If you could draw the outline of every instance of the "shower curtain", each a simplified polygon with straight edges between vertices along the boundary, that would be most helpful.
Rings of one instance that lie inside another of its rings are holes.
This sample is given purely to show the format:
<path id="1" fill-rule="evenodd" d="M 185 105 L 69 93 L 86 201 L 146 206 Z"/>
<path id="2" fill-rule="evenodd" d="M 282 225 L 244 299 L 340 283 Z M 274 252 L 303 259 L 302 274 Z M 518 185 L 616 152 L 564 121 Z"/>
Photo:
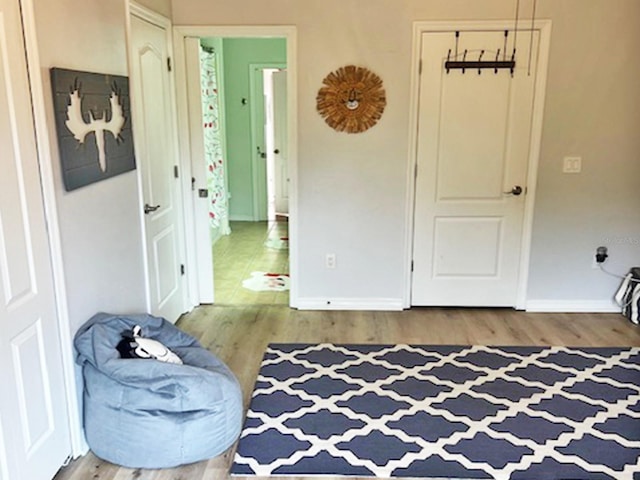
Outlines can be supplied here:
<path id="1" fill-rule="evenodd" d="M 212 241 L 215 242 L 220 236 L 230 234 L 228 211 L 228 199 L 225 176 L 224 141 L 224 135 L 220 121 L 221 107 L 218 87 L 219 83 L 218 56 L 215 49 L 201 47 L 200 52 L 203 121 L 204 133 L 204 147 L 207 170 L 207 177 L 210 202 L 209 207 L 209 213 Z"/>

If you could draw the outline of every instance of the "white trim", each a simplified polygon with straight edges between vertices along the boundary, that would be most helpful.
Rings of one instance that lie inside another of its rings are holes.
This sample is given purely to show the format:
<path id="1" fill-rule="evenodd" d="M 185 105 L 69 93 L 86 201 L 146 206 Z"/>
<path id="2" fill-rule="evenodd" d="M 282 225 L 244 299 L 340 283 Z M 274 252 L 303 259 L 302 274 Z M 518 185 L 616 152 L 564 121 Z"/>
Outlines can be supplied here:
<path id="1" fill-rule="evenodd" d="M 182 312 L 190 311 L 193 306 L 190 301 L 194 270 L 188 268 L 189 262 L 190 249 L 186 248 L 187 242 L 187 211 L 184 200 L 185 182 L 189 183 L 188 190 L 190 192 L 190 180 L 191 176 L 186 174 L 187 170 L 182 167 L 179 143 L 175 66 L 169 72 L 169 83 L 172 130 L 173 153 L 175 162 L 179 169 L 179 189 L 176 201 L 182 228 L 179 228 L 178 236 L 179 262 L 187 266 L 186 273 L 182 280 Z M 165 30 L 168 60 L 173 63 L 174 54 L 172 28 L 171 20 L 137 3 L 133 0 L 125 3 L 127 57 L 130 82 L 134 80 L 132 76 L 132 36 L 131 17 L 134 16 Z M 140 207 L 140 224 L 143 241 L 143 260 L 145 271 L 145 287 L 147 312 L 152 313 L 149 267 L 144 213 Z M 136 173 L 138 181 L 139 205 L 144 205 L 144 194 L 142 172 L 142 168 L 137 168 Z M 136 134 L 136 124 L 134 121 L 134 144 L 141 136 Z M 131 99 L 132 107 L 135 107 L 136 100 L 131 91 Z M 178 319 L 168 319 L 174 322 Z"/>
<path id="2" fill-rule="evenodd" d="M 527 179 L 527 192 L 525 200 L 521 250 L 521 256 L 519 272 L 519 282 L 516 300 L 516 309 L 524 309 L 527 302 L 527 294 L 530 266 L 535 202 L 537 187 L 537 183 L 544 117 L 544 112 L 548 71 L 548 65 L 551 36 L 551 20 L 537 20 L 536 23 L 539 27 L 540 35 L 538 49 L 538 59 L 534 92 L 528 174 Z"/>
<path id="3" fill-rule="evenodd" d="M 71 440 L 72 456 L 76 458 L 86 453 L 89 448 L 85 441 L 78 398 L 79 391 L 77 387 L 73 343 L 67 299 L 66 284 L 56 197 L 55 192 L 55 182 L 52 164 L 51 149 L 46 112 L 46 105 L 43 87 L 34 11 L 34 0 L 20 0 L 27 61 L 30 86 L 39 165 L 47 229 L 56 303 L 56 314 L 60 339 L 69 425 Z"/>
<path id="4" fill-rule="evenodd" d="M 299 298 L 297 308 L 301 310 L 332 310 L 355 311 L 399 311 L 403 310 L 403 298 L 335 298 L 331 299 L 321 298 Z"/>
<path id="5" fill-rule="evenodd" d="M 621 313 L 621 308 L 612 300 L 609 301 L 605 300 L 529 300 L 526 304 L 526 312 L 550 313 Z"/>
<path id="6" fill-rule="evenodd" d="M 288 125 L 290 188 L 290 207 L 289 226 L 290 248 L 290 275 L 291 281 L 290 306 L 296 308 L 298 301 L 298 288 L 297 284 L 298 272 L 298 254 L 297 187 L 298 183 L 297 170 L 298 141 L 297 124 L 298 111 L 297 98 L 297 27 L 283 25 L 281 26 L 174 26 L 174 38 L 177 46 L 176 55 L 183 47 L 184 39 L 188 37 L 261 38 L 285 38 L 287 46 L 287 56 L 286 60 L 288 76 L 287 80 L 288 86 Z M 194 220 L 192 216 L 184 219 L 188 222 L 185 229 L 187 245 L 192 245 L 195 241 L 195 233 Z M 182 163 L 181 168 L 185 176 L 191 177 L 190 155 L 185 155 L 185 148 L 182 147 Z M 176 78 L 185 78 L 184 67 L 184 60 L 175 62 Z M 178 108 L 188 112 L 188 105 L 184 103 L 187 97 L 182 91 L 178 93 Z M 187 271 L 197 271 L 199 266 L 196 260 L 190 258 Z M 179 131 L 181 147 L 187 139 L 184 127 Z M 183 82 L 179 88 L 184 89 Z M 235 217 L 230 220 L 239 219 Z"/>
<path id="7" fill-rule="evenodd" d="M 171 20 L 156 12 L 147 8 L 133 0 L 128 1 L 129 10 L 126 16 L 134 15 L 139 18 L 157 26 L 163 27 L 169 31 L 171 30 L 172 26 Z"/>
<path id="8" fill-rule="evenodd" d="M 4 433 L 5 431 L 2 422 L 2 417 L 0 414 L 0 480 L 9 480 L 8 461 L 7 454 L 6 443 L 4 439 Z M 2 13 L 0 17 L 1 18 Z"/>
<path id="9" fill-rule="evenodd" d="M 403 302 L 405 308 L 411 308 L 412 280 L 411 264 L 413 259 L 413 244 L 415 209 L 415 171 L 417 164 L 418 121 L 420 90 L 419 68 L 423 33 L 447 31 L 484 31 L 512 29 L 513 20 L 495 21 L 424 21 L 414 22 L 413 27 L 410 103 L 408 164 L 407 175 L 407 192 L 405 208 L 405 284 Z M 534 95 L 527 180 L 527 194 L 525 200 L 518 286 L 514 308 L 523 309 L 526 303 L 530 261 L 535 197 L 542 133 L 547 75 L 551 33 L 551 20 L 535 20 L 535 29 L 540 31 L 538 66 Z M 519 31 L 530 31 L 530 28 L 519 28 Z"/>
<path id="10" fill-rule="evenodd" d="M 418 142 L 418 122 L 419 108 L 418 103 L 420 96 L 420 76 L 419 71 L 420 65 L 422 33 L 419 23 L 413 23 L 411 72 L 410 83 L 410 104 L 415 106 L 409 108 L 409 135 L 408 164 L 406 180 L 407 184 L 405 202 L 405 252 L 404 273 L 405 283 L 403 301 L 404 308 L 411 308 L 412 286 L 413 243 L 415 212 L 415 194 Z"/>

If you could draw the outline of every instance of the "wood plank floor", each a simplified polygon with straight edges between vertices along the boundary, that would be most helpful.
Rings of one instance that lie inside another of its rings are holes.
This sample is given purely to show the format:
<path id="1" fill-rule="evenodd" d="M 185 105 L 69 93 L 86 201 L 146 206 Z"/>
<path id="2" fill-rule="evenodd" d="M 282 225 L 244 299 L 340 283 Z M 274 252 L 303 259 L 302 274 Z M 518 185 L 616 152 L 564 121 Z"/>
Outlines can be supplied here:
<path id="1" fill-rule="evenodd" d="M 223 359 L 237 376 L 243 388 L 246 410 L 264 350 L 269 343 L 332 343 L 498 345 L 629 346 L 640 346 L 640 329 L 618 314 L 538 314 L 519 312 L 508 309 L 414 309 L 401 312 L 325 312 L 292 310 L 285 306 L 202 306 L 180 319 L 178 326 L 198 338 L 204 346 Z M 91 453 L 73 462 L 58 473 L 54 480 L 224 480 L 232 478 L 228 473 L 233 457 L 234 447 L 223 455 L 210 460 L 174 469 L 146 470 L 121 468 L 98 459 Z M 288 476 L 286 480 L 307 480 L 307 478 Z M 232 477 L 239 480 L 256 477 Z M 286 477 L 270 477 L 271 480 L 279 480 Z"/>

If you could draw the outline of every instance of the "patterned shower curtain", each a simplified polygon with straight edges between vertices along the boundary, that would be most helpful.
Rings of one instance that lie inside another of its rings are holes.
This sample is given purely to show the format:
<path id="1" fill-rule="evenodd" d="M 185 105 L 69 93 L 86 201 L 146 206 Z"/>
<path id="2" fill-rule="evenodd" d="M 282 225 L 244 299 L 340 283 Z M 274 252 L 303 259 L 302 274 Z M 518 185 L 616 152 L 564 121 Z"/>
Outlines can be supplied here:
<path id="1" fill-rule="evenodd" d="M 215 50 L 209 49 L 205 50 L 201 45 L 200 52 L 202 99 L 203 103 L 204 148 L 207 167 L 207 177 L 210 202 L 209 209 L 209 214 L 212 231 L 212 237 L 214 241 L 221 235 L 228 235 L 230 231 L 228 213 L 228 201 L 224 170 L 226 167 L 224 158 L 223 137 L 220 122 L 220 100 L 218 90 L 218 59 Z"/>

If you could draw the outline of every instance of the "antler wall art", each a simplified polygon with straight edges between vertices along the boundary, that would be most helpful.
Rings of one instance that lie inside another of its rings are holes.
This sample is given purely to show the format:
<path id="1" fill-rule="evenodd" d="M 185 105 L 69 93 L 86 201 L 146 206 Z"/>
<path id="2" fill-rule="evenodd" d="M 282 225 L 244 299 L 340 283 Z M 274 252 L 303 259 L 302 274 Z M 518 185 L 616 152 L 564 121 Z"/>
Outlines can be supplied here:
<path id="1" fill-rule="evenodd" d="M 68 191 L 133 170 L 135 166 L 130 108 L 128 78 L 121 76 L 100 74 L 53 68 L 51 74 L 55 108 L 56 126 L 64 185 Z"/>

